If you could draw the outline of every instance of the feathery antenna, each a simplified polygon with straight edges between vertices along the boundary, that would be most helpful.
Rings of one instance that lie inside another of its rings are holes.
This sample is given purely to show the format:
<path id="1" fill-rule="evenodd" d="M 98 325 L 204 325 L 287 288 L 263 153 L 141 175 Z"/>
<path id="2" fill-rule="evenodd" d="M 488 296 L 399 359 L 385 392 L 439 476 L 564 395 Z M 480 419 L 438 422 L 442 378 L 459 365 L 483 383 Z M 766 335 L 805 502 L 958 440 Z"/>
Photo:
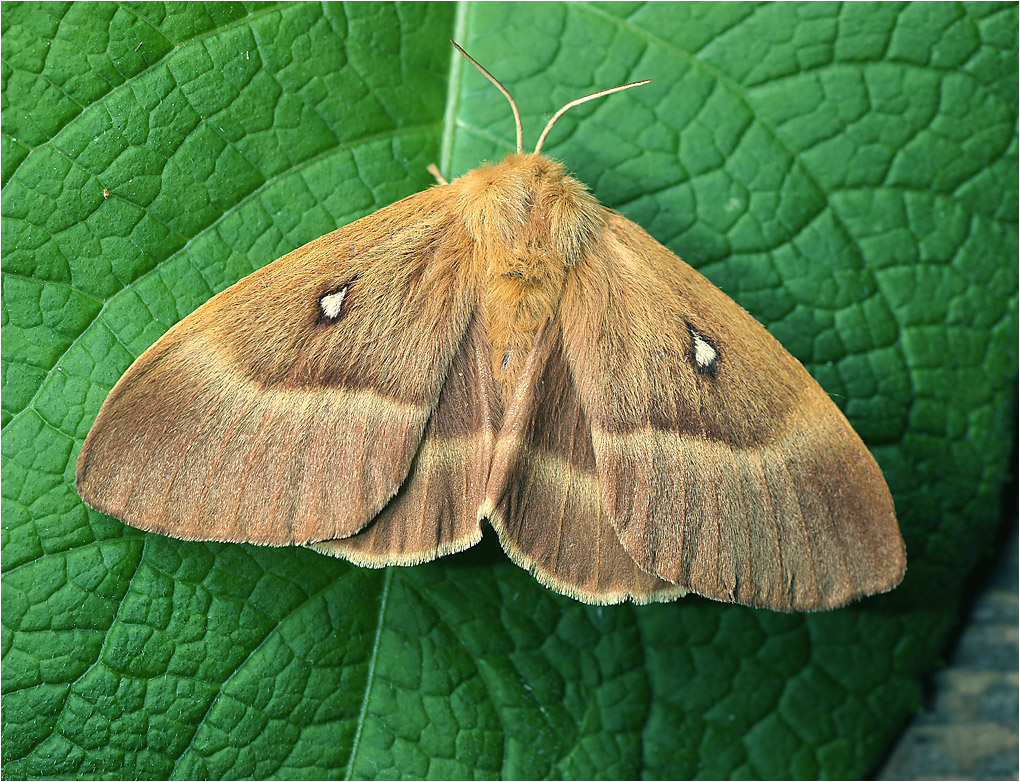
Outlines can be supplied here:
<path id="1" fill-rule="evenodd" d="M 638 82 L 630 83 L 597 92 L 583 97 L 570 102 L 557 111 L 547 124 L 540 137 L 534 151 L 535 154 L 539 154 L 546 138 L 557 120 L 569 109 L 586 102 L 634 87 L 641 86 L 650 82 L 652 80 L 644 80 Z"/>
<path id="2" fill-rule="evenodd" d="M 518 154 L 523 153 L 523 131 L 520 116 L 516 105 L 512 97 L 499 81 L 494 78 L 491 74 L 462 49 L 456 42 L 451 39 L 450 43 L 473 65 L 487 78 L 493 83 L 502 94 L 506 97 L 510 104 L 513 112 L 516 127 L 517 149 Z"/>

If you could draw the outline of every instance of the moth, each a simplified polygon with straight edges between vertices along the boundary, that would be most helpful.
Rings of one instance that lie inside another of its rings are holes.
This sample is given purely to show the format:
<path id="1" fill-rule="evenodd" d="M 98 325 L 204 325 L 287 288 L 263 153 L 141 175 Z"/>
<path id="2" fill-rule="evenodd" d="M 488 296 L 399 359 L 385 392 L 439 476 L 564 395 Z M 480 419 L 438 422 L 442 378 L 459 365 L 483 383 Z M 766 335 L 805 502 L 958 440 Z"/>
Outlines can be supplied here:
<path id="1" fill-rule="evenodd" d="M 905 553 L 889 490 L 875 461 L 838 408 L 800 364 L 748 313 L 638 226 L 600 203 L 557 162 L 540 153 L 554 122 L 572 106 L 634 85 L 625 85 L 571 102 L 553 116 L 532 153 L 524 153 L 521 118 L 511 96 L 485 69 L 467 57 L 510 101 L 517 128 L 517 152 L 447 183 L 432 166 L 439 184 L 305 245 L 221 292 L 173 327 L 133 363 L 107 397 L 77 459 L 76 484 L 87 505 L 139 528 L 183 539 L 305 546 L 368 567 L 418 564 L 477 544 L 486 519 L 513 560 L 550 588 L 588 603 L 668 601 L 691 592 L 716 600 L 785 611 L 829 609 L 895 587 L 905 572 Z"/>

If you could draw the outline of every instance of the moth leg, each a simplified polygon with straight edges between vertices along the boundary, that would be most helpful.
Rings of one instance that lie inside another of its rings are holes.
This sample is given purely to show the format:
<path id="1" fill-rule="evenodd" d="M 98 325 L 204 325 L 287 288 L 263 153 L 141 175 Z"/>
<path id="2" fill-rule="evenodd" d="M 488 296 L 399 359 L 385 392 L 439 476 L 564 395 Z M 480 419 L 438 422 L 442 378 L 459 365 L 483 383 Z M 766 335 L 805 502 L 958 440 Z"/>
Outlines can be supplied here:
<path id="1" fill-rule="evenodd" d="M 437 165 L 431 162 L 427 168 L 427 170 L 436 180 L 439 185 L 447 185 L 449 183 L 442 175 Z"/>

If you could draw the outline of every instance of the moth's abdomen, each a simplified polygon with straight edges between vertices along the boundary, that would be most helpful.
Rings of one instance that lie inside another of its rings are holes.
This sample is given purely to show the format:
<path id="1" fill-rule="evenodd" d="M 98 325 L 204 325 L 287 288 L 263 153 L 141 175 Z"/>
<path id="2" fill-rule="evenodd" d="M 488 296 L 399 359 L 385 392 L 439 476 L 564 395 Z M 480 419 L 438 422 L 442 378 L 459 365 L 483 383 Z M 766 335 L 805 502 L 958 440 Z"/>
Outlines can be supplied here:
<path id="1" fill-rule="evenodd" d="M 567 267 L 537 256 L 538 252 L 521 252 L 501 267 L 491 267 L 484 302 L 493 373 L 505 405 L 512 394 L 527 356 L 531 351 L 536 337 L 543 324 L 554 316 L 560 305 Z"/>

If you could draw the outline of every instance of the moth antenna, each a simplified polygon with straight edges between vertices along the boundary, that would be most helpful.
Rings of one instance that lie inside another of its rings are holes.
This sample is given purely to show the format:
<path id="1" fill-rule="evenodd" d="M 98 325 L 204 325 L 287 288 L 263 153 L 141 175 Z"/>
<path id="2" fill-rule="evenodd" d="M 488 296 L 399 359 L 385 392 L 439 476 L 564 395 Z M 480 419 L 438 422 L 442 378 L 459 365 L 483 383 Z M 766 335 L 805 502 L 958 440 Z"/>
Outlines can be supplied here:
<path id="1" fill-rule="evenodd" d="M 574 107 L 583 103 L 634 87 L 641 86 L 650 82 L 652 80 L 645 80 L 637 82 L 630 83 L 612 88 L 599 91 L 570 102 L 557 111 L 550 120 L 543 131 L 535 148 L 534 153 L 539 154 L 545 140 L 555 123 L 565 112 Z"/>
<path id="2" fill-rule="evenodd" d="M 450 43 L 473 65 L 487 78 L 493 83 L 502 94 L 506 97 L 510 104 L 513 112 L 516 128 L 517 152 L 520 155 L 523 151 L 523 132 L 522 125 L 518 109 L 513 99 L 510 94 L 499 81 L 494 78 L 491 74 L 469 55 L 454 41 L 451 38 Z"/>

